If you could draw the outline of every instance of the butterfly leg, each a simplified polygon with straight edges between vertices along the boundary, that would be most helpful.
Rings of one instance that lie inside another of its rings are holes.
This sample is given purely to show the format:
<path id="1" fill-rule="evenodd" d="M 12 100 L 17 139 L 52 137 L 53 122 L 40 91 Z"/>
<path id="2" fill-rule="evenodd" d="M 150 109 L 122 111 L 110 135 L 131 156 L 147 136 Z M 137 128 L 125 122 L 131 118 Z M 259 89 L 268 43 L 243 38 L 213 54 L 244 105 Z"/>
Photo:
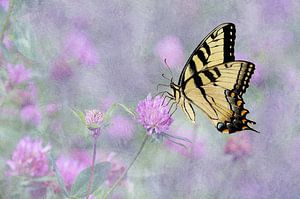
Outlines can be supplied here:
<path id="1" fill-rule="evenodd" d="M 175 99 L 171 97 L 170 97 L 168 102 L 166 103 L 167 107 L 173 99 L 174 102 Z"/>
<path id="2" fill-rule="evenodd" d="M 174 104 L 175 104 L 175 108 L 174 111 L 172 111 L 171 115 L 170 113 L 171 117 L 176 111 L 178 107 L 178 103 L 174 102 L 173 102 L 169 110 L 169 114 L 171 110 Z"/>
<path id="3" fill-rule="evenodd" d="M 162 104 L 164 104 L 167 97 L 168 98 L 171 100 L 174 100 L 174 98 L 171 93 L 170 93 L 167 91 L 165 91 L 164 95 L 161 96 L 165 96 L 164 97 Z M 165 95 L 166 93 L 169 95 Z"/>
<path id="4" fill-rule="evenodd" d="M 158 84 L 156 88 L 158 92 L 159 88 L 159 86 L 163 86 L 168 87 L 170 86 L 166 84 Z"/>
<path id="5" fill-rule="evenodd" d="M 162 95 L 162 96 L 168 91 L 160 91 L 162 92 L 158 92 L 155 96 Z"/>

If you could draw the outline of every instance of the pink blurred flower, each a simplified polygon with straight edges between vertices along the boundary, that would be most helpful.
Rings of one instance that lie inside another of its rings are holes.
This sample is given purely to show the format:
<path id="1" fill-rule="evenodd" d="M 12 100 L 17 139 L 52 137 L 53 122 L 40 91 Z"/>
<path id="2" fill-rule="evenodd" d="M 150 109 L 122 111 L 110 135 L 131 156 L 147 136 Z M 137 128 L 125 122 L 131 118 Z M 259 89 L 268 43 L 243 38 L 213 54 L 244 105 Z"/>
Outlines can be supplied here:
<path id="1" fill-rule="evenodd" d="M 91 165 L 91 157 L 89 153 L 88 152 L 88 151 L 80 149 L 74 149 L 76 150 L 72 150 L 72 152 L 69 156 L 74 159 L 75 159 L 80 162 L 83 163 L 88 166 Z"/>
<path id="2" fill-rule="evenodd" d="M 22 121 L 30 123 L 36 126 L 38 126 L 40 124 L 41 120 L 41 114 L 39 110 L 36 105 L 28 105 L 24 107 L 21 110 L 20 114 Z"/>
<path id="3" fill-rule="evenodd" d="M 0 6 L 6 11 L 8 11 L 9 5 L 9 0 L 0 0 Z"/>
<path id="4" fill-rule="evenodd" d="M 177 136 L 185 136 L 183 137 L 191 141 L 192 143 L 176 139 L 176 142 L 178 142 L 186 146 L 188 148 L 187 149 L 173 142 L 168 139 L 165 140 L 165 145 L 171 150 L 173 150 L 177 152 L 183 156 L 191 158 L 198 159 L 202 157 L 204 153 L 204 145 L 203 141 L 202 141 L 193 134 L 195 133 L 188 130 L 180 128 L 179 130 L 175 131 L 176 132 L 171 134 Z"/>
<path id="5" fill-rule="evenodd" d="M 60 106 L 60 105 L 52 103 L 50 105 L 49 103 L 46 107 L 46 111 L 47 115 L 52 116 L 59 111 L 61 107 Z"/>
<path id="6" fill-rule="evenodd" d="M 121 115 L 116 115 L 111 121 L 110 125 L 107 130 L 109 134 L 112 138 L 119 138 L 128 140 L 128 139 L 132 138 L 134 132 L 134 126 L 132 121 L 128 118 Z"/>
<path id="7" fill-rule="evenodd" d="M 20 84 L 26 81 L 30 78 L 31 74 L 30 70 L 25 68 L 23 64 L 18 64 L 14 66 L 11 64 L 7 64 L 7 68 L 9 81 L 9 84 L 12 86 L 19 84 Z"/>
<path id="8" fill-rule="evenodd" d="M 70 190 L 75 180 L 79 173 L 89 166 L 89 163 L 87 162 L 83 162 L 79 161 L 76 157 L 73 157 L 69 155 L 62 155 L 57 159 L 56 164 L 56 165 L 61 175 L 67 189 Z"/>
<path id="9" fill-rule="evenodd" d="M 73 73 L 73 72 L 70 66 L 66 61 L 62 60 L 57 60 L 59 61 L 55 62 L 51 69 L 51 76 L 53 80 L 60 81 L 65 81 L 69 80 L 72 77 Z"/>
<path id="10" fill-rule="evenodd" d="M 28 105 L 32 105 L 36 103 L 37 97 L 37 89 L 35 84 L 31 83 L 30 83 L 22 90 L 18 90 L 17 95 L 18 93 L 17 100 L 20 104 L 23 107 Z"/>
<path id="11" fill-rule="evenodd" d="M 97 199 L 92 195 L 90 195 L 88 199 Z"/>
<path id="12" fill-rule="evenodd" d="M 155 53 L 161 60 L 164 64 L 164 60 L 166 59 L 168 65 L 173 68 L 180 66 L 182 66 L 184 61 L 184 57 L 183 48 L 180 40 L 178 37 L 171 35 L 169 35 L 160 40 L 156 45 L 155 49 Z"/>
<path id="13" fill-rule="evenodd" d="M 167 131 L 172 123 L 173 121 L 169 113 L 169 108 L 165 105 L 163 103 L 163 99 L 161 96 L 157 96 L 153 99 L 150 94 L 149 94 L 146 99 L 141 101 L 138 103 L 136 111 L 138 115 L 137 114 L 137 119 L 144 127 L 149 135 L 155 134 L 159 134 Z"/>
<path id="14" fill-rule="evenodd" d="M 77 31 L 75 31 L 70 34 L 67 37 L 64 49 L 65 54 L 79 61 L 81 64 L 89 66 L 93 66 L 99 63 L 97 51 L 94 46 L 88 38 L 83 32 Z"/>
<path id="15" fill-rule="evenodd" d="M 9 36 L 10 35 L 5 34 L 3 39 L 3 43 L 6 48 L 10 50 L 12 48 L 13 44 Z"/>
<path id="16" fill-rule="evenodd" d="M 232 155 L 233 159 L 233 160 L 237 160 L 249 155 L 251 151 L 251 145 L 250 140 L 248 136 L 244 134 L 245 135 L 236 135 L 229 138 L 228 139 L 224 149 L 225 154 Z"/>
<path id="17" fill-rule="evenodd" d="M 11 160 L 7 160 L 7 166 L 8 164 L 10 170 L 8 172 L 9 175 L 16 176 L 41 177 L 47 175 L 49 171 L 49 167 L 46 153 L 51 149 L 50 145 L 48 145 L 44 147 L 43 146 L 42 140 L 37 139 L 33 139 L 29 137 L 24 137 L 26 138 L 21 139 L 17 145 L 16 148 L 13 153 Z"/>

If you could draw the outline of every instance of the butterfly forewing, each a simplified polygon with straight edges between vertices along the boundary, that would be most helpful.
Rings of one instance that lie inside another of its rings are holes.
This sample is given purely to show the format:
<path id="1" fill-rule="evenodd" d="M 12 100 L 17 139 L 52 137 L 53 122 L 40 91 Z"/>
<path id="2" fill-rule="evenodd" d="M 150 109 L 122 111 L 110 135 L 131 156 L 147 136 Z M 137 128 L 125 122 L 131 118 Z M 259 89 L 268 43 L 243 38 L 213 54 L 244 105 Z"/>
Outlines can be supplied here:
<path id="1" fill-rule="evenodd" d="M 184 85 L 185 81 L 193 76 L 193 75 L 207 67 L 217 65 L 225 62 L 234 61 L 234 53 L 235 31 L 236 33 L 234 24 L 230 23 L 226 23 L 218 26 L 212 32 L 207 35 L 194 51 L 188 60 L 180 76 L 179 81 L 179 85 Z"/>

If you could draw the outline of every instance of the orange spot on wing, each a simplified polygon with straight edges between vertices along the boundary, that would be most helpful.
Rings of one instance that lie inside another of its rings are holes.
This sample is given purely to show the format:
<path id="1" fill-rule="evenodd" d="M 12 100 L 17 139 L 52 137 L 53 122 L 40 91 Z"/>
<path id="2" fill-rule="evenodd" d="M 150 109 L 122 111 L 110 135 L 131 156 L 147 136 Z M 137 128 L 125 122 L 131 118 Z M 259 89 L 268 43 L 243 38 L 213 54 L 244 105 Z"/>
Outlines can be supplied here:
<path id="1" fill-rule="evenodd" d="M 249 112 L 249 111 L 245 109 L 241 111 L 241 115 L 243 116 Z"/>
<path id="2" fill-rule="evenodd" d="M 229 129 L 225 129 L 221 132 L 227 134 L 229 133 Z"/>
<path id="3" fill-rule="evenodd" d="M 236 104 L 238 105 L 236 106 L 241 106 L 243 102 L 242 100 L 238 100 Z"/>

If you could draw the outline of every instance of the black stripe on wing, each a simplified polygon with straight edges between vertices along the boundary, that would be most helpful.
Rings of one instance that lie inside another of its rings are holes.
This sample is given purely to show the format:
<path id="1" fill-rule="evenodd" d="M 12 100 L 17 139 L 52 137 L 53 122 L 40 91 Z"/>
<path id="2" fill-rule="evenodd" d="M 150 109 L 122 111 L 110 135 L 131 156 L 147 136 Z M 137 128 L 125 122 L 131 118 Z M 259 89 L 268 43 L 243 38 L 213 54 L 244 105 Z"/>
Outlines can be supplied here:
<path id="1" fill-rule="evenodd" d="M 235 25 L 232 23 L 224 23 L 217 27 L 212 31 L 204 38 L 193 52 L 187 61 L 179 79 L 178 85 L 183 86 L 183 88 L 188 78 L 190 78 L 193 74 L 197 74 L 200 71 L 207 66 L 217 65 L 223 63 L 233 61 L 235 60 L 234 53 L 234 49 L 236 34 Z M 193 62 L 197 65 L 195 67 L 191 67 L 191 63 L 194 59 L 199 60 L 199 62 Z M 186 72 L 190 72 L 191 76 L 186 77 Z M 220 52 L 220 46 L 223 47 Z"/>
<path id="2" fill-rule="evenodd" d="M 234 92 L 233 91 L 225 90 L 224 93 L 227 101 L 230 105 L 231 109 L 233 113 L 232 117 L 227 121 L 223 122 L 218 122 L 216 126 L 216 127 L 220 132 L 225 133 L 229 133 L 229 134 L 244 130 L 251 130 L 256 132 L 259 133 L 259 132 L 249 126 L 248 124 L 256 124 L 256 122 L 247 119 L 246 116 L 249 112 L 248 110 L 244 108 L 244 101 L 242 97 L 238 95 Z"/>

